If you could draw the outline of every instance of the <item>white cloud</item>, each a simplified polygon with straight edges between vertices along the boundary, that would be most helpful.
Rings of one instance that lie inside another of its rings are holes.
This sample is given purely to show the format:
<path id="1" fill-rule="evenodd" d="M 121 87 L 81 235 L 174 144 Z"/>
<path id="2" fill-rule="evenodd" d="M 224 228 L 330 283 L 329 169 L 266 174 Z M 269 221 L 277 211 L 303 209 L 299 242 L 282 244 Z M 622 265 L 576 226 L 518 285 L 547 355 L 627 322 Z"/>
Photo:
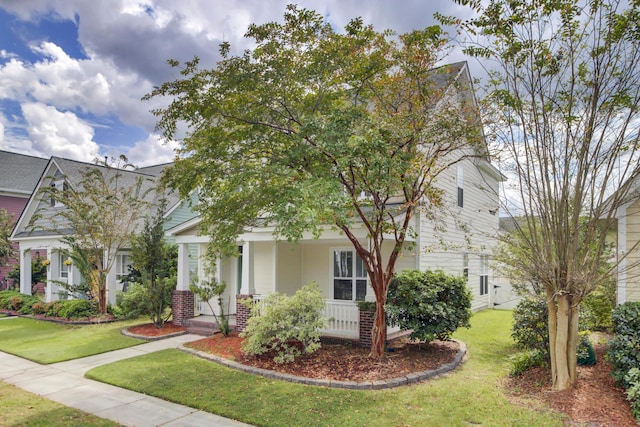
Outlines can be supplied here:
<path id="1" fill-rule="evenodd" d="M 179 147 L 177 141 L 167 141 L 159 135 L 155 134 L 151 134 L 146 140 L 139 141 L 131 148 L 127 154 L 129 162 L 139 167 L 173 162 L 175 154 L 174 150 Z"/>
<path id="2" fill-rule="evenodd" d="M 91 161 L 100 156 L 100 150 L 98 144 L 93 141 L 94 129 L 71 112 L 62 112 L 53 107 L 39 103 L 26 103 L 21 106 L 24 118 L 27 123 L 26 127 L 32 146 L 32 154 L 39 155 L 46 157 L 53 155 L 83 161 Z"/>

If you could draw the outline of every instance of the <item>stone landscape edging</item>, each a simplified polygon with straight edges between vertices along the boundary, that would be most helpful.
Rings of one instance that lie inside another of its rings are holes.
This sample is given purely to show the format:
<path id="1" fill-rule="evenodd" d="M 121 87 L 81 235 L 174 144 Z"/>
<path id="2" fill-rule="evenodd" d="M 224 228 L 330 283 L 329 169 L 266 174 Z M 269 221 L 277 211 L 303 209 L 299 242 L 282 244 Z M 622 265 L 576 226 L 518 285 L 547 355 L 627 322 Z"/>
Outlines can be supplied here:
<path id="1" fill-rule="evenodd" d="M 121 334 L 129 337 L 136 338 L 148 341 L 156 341 L 164 339 L 178 336 L 183 335 L 187 333 L 187 331 L 181 331 L 175 332 L 168 334 L 156 336 L 149 336 L 132 333 L 128 331 L 128 328 L 121 329 Z"/>
<path id="2" fill-rule="evenodd" d="M 189 348 L 181 344 L 177 349 L 201 358 L 213 361 L 221 365 L 234 369 L 272 379 L 276 379 L 301 384 L 343 389 L 360 390 L 379 390 L 393 388 L 406 385 L 413 384 L 447 373 L 455 369 L 463 363 L 466 352 L 466 346 L 464 342 L 457 340 L 451 340 L 459 344 L 459 349 L 451 362 L 442 365 L 436 369 L 407 374 L 405 376 L 382 380 L 357 382 L 355 381 L 342 381 L 310 378 L 288 374 L 246 365 L 201 351 Z"/>

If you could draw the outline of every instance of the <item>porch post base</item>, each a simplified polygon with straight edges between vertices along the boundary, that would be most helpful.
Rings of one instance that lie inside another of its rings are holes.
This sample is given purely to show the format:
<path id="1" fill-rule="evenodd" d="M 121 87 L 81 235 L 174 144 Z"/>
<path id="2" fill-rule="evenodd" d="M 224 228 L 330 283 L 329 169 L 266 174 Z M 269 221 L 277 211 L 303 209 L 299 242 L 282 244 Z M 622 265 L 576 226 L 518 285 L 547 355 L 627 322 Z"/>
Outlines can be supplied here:
<path id="1" fill-rule="evenodd" d="M 372 343 L 372 331 L 374 323 L 375 307 L 370 309 L 359 309 L 359 335 L 358 344 L 364 347 L 371 347 Z M 384 341 L 386 342 L 386 328 L 385 333 Z"/>
<path id="2" fill-rule="evenodd" d="M 235 328 L 237 332 L 241 332 L 245 329 L 250 313 L 250 308 L 245 305 L 243 301 L 247 300 L 252 299 L 253 296 L 248 294 L 237 294 L 236 297 L 236 326 Z"/>
<path id="3" fill-rule="evenodd" d="M 190 319 L 194 317 L 194 304 L 195 306 L 194 296 L 192 292 L 188 290 L 172 290 L 172 312 L 173 324 L 180 326 L 185 326 L 186 320 Z"/>

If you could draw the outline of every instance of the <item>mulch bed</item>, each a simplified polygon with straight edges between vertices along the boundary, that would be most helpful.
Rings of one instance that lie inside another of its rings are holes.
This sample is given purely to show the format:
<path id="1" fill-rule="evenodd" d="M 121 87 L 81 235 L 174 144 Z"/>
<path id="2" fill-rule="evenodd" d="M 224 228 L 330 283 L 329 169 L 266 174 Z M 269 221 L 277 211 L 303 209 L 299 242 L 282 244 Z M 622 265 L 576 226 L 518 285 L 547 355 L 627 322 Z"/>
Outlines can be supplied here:
<path id="1" fill-rule="evenodd" d="M 165 322 L 163 328 L 159 329 L 152 323 L 141 325 L 129 327 L 127 331 L 132 334 L 137 335 L 148 337 L 160 337 L 162 336 L 186 331 L 186 327 L 175 325 L 171 322 Z"/>
<path id="2" fill-rule="evenodd" d="M 314 379 L 327 379 L 339 381 L 371 381 L 395 378 L 412 373 L 435 369 L 444 364 L 453 361 L 459 347 L 458 343 L 451 341 L 436 341 L 426 344 L 413 343 L 406 340 L 394 344 L 394 351 L 387 353 L 383 362 L 369 356 L 369 348 L 336 344 L 325 344 L 315 353 L 302 356 L 292 363 L 276 364 L 272 356 L 268 354 L 257 357 L 246 357 L 241 350 L 242 339 L 236 332 L 227 337 L 220 334 L 187 344 L 188 347 L 233 360 L 246 365 Z"/>
<path id="3" fill-rule="evenodd" d="M 516 400 L 521 397 L 541 401 L 552 408 L 567 414 L 574 423 L 586 423 L 590 425 L 616 427 L 625 427 L 638 425 L 632 413 L 623 389 L 616 387 L 615 382 L 610 374 L 611 368 L 609 364 L 605 359 L 606 345 L 595 345 L 597 363 L 593 366 L 578 366 L 578 383 L 574 388 L 560 392 L 551 392 L 551 381 L 548 368 L 535 368 L 527 370 L 523 376 L 507 379 L 505 386 Z"/>

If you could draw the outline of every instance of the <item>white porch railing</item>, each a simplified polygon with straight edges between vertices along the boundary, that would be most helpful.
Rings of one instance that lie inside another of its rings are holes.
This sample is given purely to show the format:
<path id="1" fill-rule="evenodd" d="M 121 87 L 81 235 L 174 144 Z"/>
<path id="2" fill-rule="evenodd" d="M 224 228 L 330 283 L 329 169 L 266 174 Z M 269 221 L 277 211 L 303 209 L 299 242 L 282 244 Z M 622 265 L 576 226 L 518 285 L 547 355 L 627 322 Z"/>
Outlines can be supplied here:
<path id="1" fill-rule="evenodd" d="M 321 329 L 320 332 L 325 335 L 349 338 L 358 339 L 359 335 L 359 311 L 357 305 L 353 301 L 331 300 L 326 300 L 323 314 L 327 320 L 328 326 L 326 329 Z M 254 295 L 253 299 L 257 301 L 261 300 L 264 296 L 260 295 Z"/>

